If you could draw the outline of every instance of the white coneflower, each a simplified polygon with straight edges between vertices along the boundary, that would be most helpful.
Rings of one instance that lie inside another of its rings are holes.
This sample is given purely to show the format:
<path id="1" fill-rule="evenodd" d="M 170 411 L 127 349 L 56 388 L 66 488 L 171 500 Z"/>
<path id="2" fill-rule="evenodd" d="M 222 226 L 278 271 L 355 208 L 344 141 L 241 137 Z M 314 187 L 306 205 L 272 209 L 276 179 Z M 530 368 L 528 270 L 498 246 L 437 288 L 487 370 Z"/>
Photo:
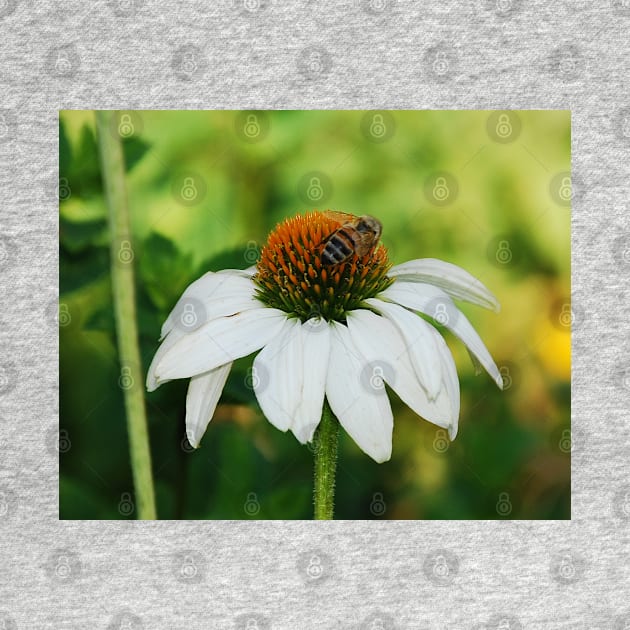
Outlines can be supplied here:
<path id="1" fill-rule="evenodd" d="M 337 214 L 316 211 L 283 221 L 271 234 L 256 266 L 246 270 L 229 270 L 207 273 L 188 287 L 162 327 L 162 342 L 146 376 L 149 392 L 170 379 L 191 378 L 186 401 L 186 425 L 189 442 L 197 448 L 214 412 L 234 360 L 260 350 L 252 367 L 252 381 L 259 404 L 267 419 L 281 431 L 291 430 L 302 444 L 311 441 L 320 421 L 325 400 L 345 430 L 365 453 L 379 463 L 391 459 L 393 418 L 384 382 L 416 413 L 448 431 L 451 439 L 457 435 L 460 401 L 459 382 L 453 358 L 441 334 L 419 314 L 427 316 L 455 333 L 501 389 L 502 376 L 477 333 L 451 297 L 498 311 L 498 302 L 483 284 L 459 267 L 436 259 L 418 259 L 391 267 L 384 246 L 378 244 L 362 257 L 355 253 L 336 266 L 321 263 L 325 239 L 341 227 Z"/>

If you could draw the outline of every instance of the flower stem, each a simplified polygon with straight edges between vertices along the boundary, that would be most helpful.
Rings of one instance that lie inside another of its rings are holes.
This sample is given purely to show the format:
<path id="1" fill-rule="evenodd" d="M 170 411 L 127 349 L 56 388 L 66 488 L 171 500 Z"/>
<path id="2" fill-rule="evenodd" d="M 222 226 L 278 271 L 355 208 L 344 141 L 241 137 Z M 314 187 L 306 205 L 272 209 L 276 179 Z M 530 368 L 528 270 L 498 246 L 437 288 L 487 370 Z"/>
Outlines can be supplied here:
<path id="1" fill-rule="evenodd" d="M 338 442 L 339 424 L 326 400 L 322 412 L 322 417 L 315 436 L 316 451 L 314 457 L 314 520 L 332 520 L 334 512 L 334 497 Z"/>
<path id="2" fill-rule="evenodd" d="M 109 223 L 111 243 L 111 275 L 114 311 L 121 372 L 119 382 L 124 394 L 131 462 L 137 508 L 138 519 L 156 519 L 156 512 L 148 432 L 143 387 L 143 381 L 139 348 L 134 283 L 133 252 L 126 192 L 124 155 L 120 138 L 112 124 L 113 111 L 97 111 L 96 118 L 104 190 L 109 212 Z"/>

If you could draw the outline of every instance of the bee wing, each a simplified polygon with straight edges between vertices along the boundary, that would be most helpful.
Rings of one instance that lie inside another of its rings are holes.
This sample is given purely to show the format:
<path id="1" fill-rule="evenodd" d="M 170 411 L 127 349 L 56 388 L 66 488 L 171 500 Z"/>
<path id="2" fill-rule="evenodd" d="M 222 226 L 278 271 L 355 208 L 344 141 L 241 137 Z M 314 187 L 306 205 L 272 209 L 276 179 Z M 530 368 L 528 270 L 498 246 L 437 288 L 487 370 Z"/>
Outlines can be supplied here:
<path id="1" fill-rule="evenodd" d="M 341 225 L 351 222 L 357 221 L 357 216 L 347 213 L 332 211 L 326 211 L 322 214 L 324 214 L 329 218 L 337 222 Z"/>
<path id="2" fill-rule="evenodd" d="M 371 248 L 378 242 L 378 238 L 375 238 L 375 235 L 371 233 L 361 233 L 357 232 L 356 234 L 359 241 L 355 241 L 355 251 L 357 255 L 361 257 L 368 253 Z"/>

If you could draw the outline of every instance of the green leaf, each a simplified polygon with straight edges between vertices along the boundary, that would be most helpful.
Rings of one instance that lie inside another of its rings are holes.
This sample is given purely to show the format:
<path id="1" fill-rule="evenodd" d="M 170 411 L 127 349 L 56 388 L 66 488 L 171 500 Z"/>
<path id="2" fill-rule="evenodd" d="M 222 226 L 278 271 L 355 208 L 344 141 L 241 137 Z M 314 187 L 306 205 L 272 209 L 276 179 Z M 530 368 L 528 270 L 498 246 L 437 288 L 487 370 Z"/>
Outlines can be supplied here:
<path id="1" fill-rule="evenodd" d="M 67 251 L 71 253 L 77 253 L 83 251 L 92 245 L 101 243 L 107 228 L 106 221 L 101 219 L 78 222 L 69 221 L 63 217 L 60 217 L 60 242 Z"/>
<path id="2" fill-rule="evenodd" d="M 149 144 L 136 136 L 123 140 L 123 149 L 125 157 L 126 172 L 131 171 L 136 164 L 137 164 L 150 148 Z"/>
<path id="3" fill-rule="evenodd" d="M 60 117 L 59 122 L 59 177 L 67 177 L 72 159 L 71 147 L 67 137 L 63 120 Z"/>
<path id="4" fill-rule="evenodd" d="M 145 290 L 155 306 L 164 311 L 173 306 L 191 280 L 191 255 L 182 255 L 171 240 L 157 233 L 153 233 L 143 242 L 139 265 L 139 270 Z"/>

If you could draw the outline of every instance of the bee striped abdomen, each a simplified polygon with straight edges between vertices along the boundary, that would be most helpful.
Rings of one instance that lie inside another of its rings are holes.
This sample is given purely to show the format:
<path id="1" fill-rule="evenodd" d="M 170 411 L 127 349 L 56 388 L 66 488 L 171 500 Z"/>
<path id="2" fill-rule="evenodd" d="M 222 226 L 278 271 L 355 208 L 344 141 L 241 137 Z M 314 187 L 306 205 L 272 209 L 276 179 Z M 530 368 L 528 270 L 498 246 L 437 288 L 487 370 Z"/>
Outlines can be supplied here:
<path id="1" fill-rule="evenodd" d="M 354 243 L 350 235 L 342 227 L 334 233 L 333 233 L 327 242 L 322 253 L 322 263 L 325 265 L 332 265 L 341 263 L 349 257 L 354 251 Z"/>

